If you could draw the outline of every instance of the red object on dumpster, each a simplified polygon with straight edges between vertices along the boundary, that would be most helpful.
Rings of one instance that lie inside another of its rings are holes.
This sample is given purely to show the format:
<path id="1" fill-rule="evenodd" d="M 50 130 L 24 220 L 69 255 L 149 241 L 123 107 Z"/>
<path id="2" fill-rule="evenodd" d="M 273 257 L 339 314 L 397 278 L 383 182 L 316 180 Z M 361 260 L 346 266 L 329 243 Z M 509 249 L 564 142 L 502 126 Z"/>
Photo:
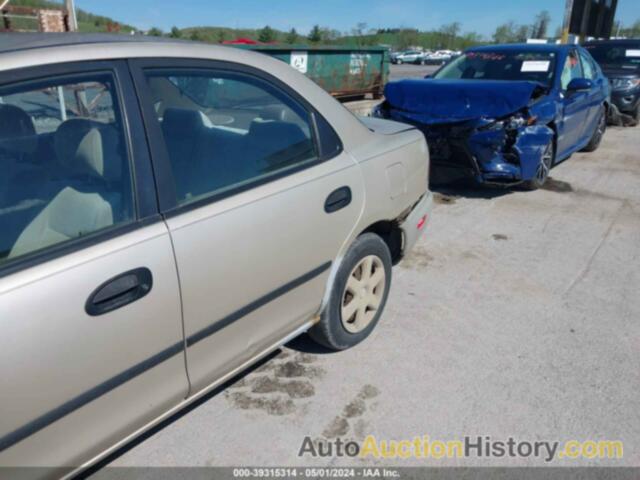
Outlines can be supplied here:
<path id="1" fill-rule="evenodd" d="M 248 38 L 236 38 L 238 39 L 225 41 L 221 42 L 224 44 L 234 45 L 256 45 L 260 43 L 256 41 Z"/>

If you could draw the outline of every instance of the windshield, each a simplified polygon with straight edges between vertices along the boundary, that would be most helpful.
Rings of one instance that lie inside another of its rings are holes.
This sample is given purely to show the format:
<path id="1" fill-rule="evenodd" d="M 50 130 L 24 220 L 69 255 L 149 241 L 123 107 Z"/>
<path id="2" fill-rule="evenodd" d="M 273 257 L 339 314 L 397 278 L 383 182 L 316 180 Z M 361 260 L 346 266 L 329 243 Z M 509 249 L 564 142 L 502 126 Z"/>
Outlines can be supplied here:
<path id="1" fill-rule="evenodd" d="M 640 69 L 640 41 L 638 44 L 616 45 L 585 45 L 585 47 L 596 61 L 602 66 L 623 68 L 628 69 Z"/>
<path id="2" fill-rule="evenodd" d="M 555 69 L 556 55 L 552 52 L 539 52 L 480 51 L 476 52 L 467 52 L 444 67 L 433 76 L 437 79 L 475 79 L 521 81 L 537 81 L 549 87 L 552 83 Z"/>

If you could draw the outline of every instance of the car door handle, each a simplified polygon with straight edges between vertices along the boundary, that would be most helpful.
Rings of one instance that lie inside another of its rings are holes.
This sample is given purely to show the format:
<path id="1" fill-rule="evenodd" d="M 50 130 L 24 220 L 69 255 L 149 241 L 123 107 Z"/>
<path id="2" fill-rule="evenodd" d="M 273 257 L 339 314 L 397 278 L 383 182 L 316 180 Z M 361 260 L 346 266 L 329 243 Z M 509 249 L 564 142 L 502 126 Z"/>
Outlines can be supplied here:
<path id="1" fill-rule="evenodd" d="M 120 308 L 144 297 L 151 291 L 153 283 L 153 279 L 151 271 L 147 268 L 142 267 L 125 272 L 105 282 L 95 289 L 86 302 L 85 307 L 86 313 L 92 316 L 96 316 L 104 314 Z"/>
<path id="2" fill-rule="evenodd" d="M 347 206 L 351 203 L 352 197 L 351 189 L 347 186 L 343 186 L 333 191 L 327 198 L 325 202 L 324 207 L 326 213 L 332 213 L 341 209 Z"/>

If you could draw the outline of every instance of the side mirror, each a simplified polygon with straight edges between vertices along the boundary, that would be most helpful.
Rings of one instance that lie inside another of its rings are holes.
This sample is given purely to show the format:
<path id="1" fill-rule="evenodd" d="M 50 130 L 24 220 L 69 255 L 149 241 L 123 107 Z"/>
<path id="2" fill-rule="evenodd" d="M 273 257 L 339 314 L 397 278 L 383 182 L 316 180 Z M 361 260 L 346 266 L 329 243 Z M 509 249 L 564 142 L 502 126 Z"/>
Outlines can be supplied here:
<path id="1" fill-rule="evenodd" d="M 593 82 L 591 80 L 584 78 L 576 78 L 571 80 L 567 88 L 567 91 L 572 93 L 575 92 L 586 91 L 590 90 L 593 86 Z"/>

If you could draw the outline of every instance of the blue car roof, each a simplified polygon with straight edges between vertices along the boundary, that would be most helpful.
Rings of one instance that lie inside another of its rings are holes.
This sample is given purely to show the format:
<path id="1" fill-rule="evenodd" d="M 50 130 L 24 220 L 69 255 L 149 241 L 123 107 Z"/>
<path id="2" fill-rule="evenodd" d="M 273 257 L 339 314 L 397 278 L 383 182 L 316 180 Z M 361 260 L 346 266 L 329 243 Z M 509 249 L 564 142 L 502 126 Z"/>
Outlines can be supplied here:
<path id="1" fill-rule="evenodd" d="M 573 48 L 577 47 L 576 45 L 564 44 L 528 44 L 524 43 L 522 44 L 511 44 L 491 45 L 475 47 L 471 48 L 465 51 L 483 52 L 481 51 L 492 52 L 500 51 L 509 52 L 555 52 L 559 53 L 568 51 Z"/>

